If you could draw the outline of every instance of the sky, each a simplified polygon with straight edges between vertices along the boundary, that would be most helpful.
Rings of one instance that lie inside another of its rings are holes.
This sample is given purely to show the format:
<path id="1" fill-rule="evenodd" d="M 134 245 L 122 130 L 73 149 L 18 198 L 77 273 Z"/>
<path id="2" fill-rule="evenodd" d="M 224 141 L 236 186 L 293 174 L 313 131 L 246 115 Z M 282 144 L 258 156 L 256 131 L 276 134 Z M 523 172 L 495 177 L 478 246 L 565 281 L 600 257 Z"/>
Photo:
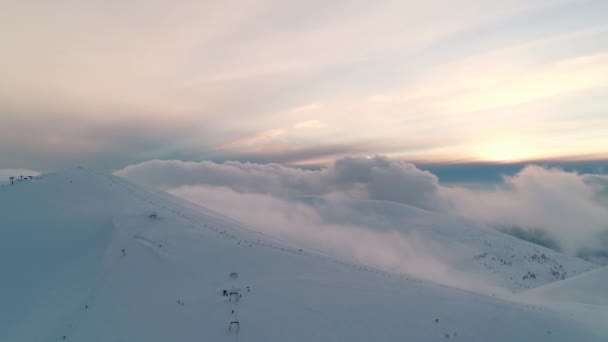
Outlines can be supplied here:
<path id="1" fill-rule="evenodd" d="M 280 164 L 290 166 L 323 166 L 345 156 L 382 155 L 423 165 L 455 163 L 468 165 L 523 164 L 530 161 L 608 160 L 608 2 L 602 0 L 506 1 L 465 0 L 455 1 L 318 1 L 250 0 L 206 1 L 132 0 L 48 1 L 5 1 L 0 16 L 0 169 L 54 170 L 78 165 L 111 170 L 154 159 L 233 161 Z"/>

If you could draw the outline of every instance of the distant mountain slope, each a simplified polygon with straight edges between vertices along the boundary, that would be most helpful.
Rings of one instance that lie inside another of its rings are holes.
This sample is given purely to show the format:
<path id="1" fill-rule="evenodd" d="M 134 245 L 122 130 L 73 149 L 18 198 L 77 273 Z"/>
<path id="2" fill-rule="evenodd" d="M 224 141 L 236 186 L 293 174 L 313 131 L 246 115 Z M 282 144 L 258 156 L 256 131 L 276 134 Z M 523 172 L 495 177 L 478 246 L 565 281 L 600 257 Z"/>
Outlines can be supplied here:
<path id="1" fill-rule="evenodd" d="M 400 277 L 346 261 L 338 261 L 282 242 L 251 230 L 217 213 L 199 208 L 168 195 L 140 188 L 118 178 L 82 169 L 73 169 L 0 189 L 0 268 L 3 272 L 0 294 L 0 341 L 258 341 L 262 342 L 305 341 L 443 341 L 450 339 L 469 341 L 604 341 L 607 335 L 589 329 L 573 317 L 540 306 L 518 303 Z M 223 297 L 223 289 L 232 294 Z"/>
<path id="2" fill-rule="evenodd" d="M 552 283 L 526 292 L 526 295 L 545 299 L 550 301 L 561 302 L 579 303 L 590 305 L 604 306 L 608 307 L 608 267 L 604 267 L 568 279 Z"/>
<path id="3" fill-rule="evenodd" d="M 524 292 L 516 296 L 515 299 L 525 303 L 544 306 L 558 312 L 567 312 L 571 317 L 575 317 L 589 326 L 589 329 L 595 330 L 600 334 L 607 334 L 608 328 L 605 323 L 608 322 L 608 267 L 603 267 L 571 278 L 559 281 Z"/>
<path id="4" fill-rule="evenodd" d="M 453 269 L 484 281 L 489 284 L 515 292 L 523 291 L 586 272 L 599 266 L 578 258 L 566 255 L 555 251 L 514 237 L 456 216 L 429 211 L 394 202 L 350 200 L 339 202 L 328 202 L 318 198 L 304 198 L 303 201 L 320 209 L 323 215 L 329 222 L 355 224 L 383 231 L 396 230 L 404 234 L 417 237 L 423 240 L 432 242 L 442 250 L 434 256 Z M 357 213 L 345 216 L 345 212 Z"/>

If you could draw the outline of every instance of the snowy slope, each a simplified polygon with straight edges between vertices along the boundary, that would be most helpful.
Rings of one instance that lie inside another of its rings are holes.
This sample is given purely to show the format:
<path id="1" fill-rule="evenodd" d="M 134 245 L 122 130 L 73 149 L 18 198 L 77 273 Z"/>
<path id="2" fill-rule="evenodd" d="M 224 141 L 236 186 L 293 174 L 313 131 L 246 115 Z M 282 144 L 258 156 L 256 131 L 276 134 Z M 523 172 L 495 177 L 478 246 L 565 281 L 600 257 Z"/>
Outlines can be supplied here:
<path id="1" fill-rule="evenodd" d="M 571 315 L 542 306 L 526 304 L 408 279 L 344 261 L 337 261 L 252 231 L 225 217 L 164 194 L 140 188 L 120 179 L 81 169 L 73 169 L 0 190 L 0 268 L 3 272 L 0 300 L 0 341 L 63 341 L 119 341 L 398 341 L 443 341 L 448 338 L 466 341 L 605 341 L 604 332 L 590 329 Z M 242 297 L 231 302 L 221 294 L 223 289 L 239 292 Z M 238 332 L 227 330 L 232 320 L 241 323 Z M 233 271 L 238 273 L 236 278 L 228 277 Z"/>
<path id="2" fill-rule="evenodd" d="M 342 202 L 327 202 L 317 198 L 305 198 L 304 201 L 322 210 L 324 217 L 331 222 L 356 224 L 382 231 L 396 230 L 407 235 L 412 235 L 423 241 L 431 241 L 441 249 L 441 253 L 435 253 L 434 257 L 448 265 L 454 270 L 478 279 L 492 285 L 514 292 L 518 292 L 544 285 L 588 271 L 599 266 L 514 237 L 457 216 L 429 211 L 393 202 L 375 201 L 347 200 Z M 351 218 L 349 222 L 344 222 L 345 218 Z"/>
<path id="3" fill-rule="evenodd" d="M 603 267 L 572 278 L 560 281 L 528 291 L 525 295 L 544 299 L 553 302 L 562 302 L 579 303 L 589 305 L 603 306 L 608 307 L 608 267 Z"/>
<path id="4" fill-rule="evenodd" d="M 571 278 L 559 281 L 524 292 L 516 297 L 517 300 L 526 303 L 532 303 L 553 309 L 560 312 L 567 312 L 571 317 L 575 317 L 588 325 L 590 329 L 597 331 L 600 334 L 605 334 L 608 329 L 605 324 L 608 322 L 608 267 L 604 267 Z"/>

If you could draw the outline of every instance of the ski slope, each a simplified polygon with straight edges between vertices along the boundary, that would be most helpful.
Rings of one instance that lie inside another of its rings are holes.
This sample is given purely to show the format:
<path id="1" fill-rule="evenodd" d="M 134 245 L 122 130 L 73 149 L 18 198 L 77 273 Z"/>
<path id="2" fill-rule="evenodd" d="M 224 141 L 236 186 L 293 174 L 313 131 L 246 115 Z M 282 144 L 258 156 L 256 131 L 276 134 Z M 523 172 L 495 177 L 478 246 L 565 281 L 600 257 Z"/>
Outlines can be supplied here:
<path id="1" fill-rule="evenodd" d="M 3 272 L 0 300 L 0 341 L 251 341 L 268 342 L 301 341 L 442 341 L 449 339 L 473 341 L 606 341 L 606 332 L 591 328 L 569 312 L 563 312 L 541 304 L 482 295 L 474 292 L 437 285 L 327 256 L 273 238 L 250 229 L 228 218 L 166 194 L 139 187 L 119 178 L 76 168 L 0 189 L 0 268 Z M 222 295 L 223 290 L 239 293 L 231 300 Z"/>

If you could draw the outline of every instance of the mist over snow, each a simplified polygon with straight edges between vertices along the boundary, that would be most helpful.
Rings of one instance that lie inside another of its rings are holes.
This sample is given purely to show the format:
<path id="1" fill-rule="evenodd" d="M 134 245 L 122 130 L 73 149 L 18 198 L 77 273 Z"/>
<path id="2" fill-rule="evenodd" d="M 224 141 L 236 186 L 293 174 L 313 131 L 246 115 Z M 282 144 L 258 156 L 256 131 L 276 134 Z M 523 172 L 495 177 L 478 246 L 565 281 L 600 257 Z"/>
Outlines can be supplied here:
<path id="1" fill-rule="evenodd" d="M 373 158 L 348 157 L 336 160 L 331 166 L 318 170 L 306 170 L 274 164 L 257 164 L 228 161 L 221 164 L 209 161 L 193 162 L 155 160 L 129 166 L 115 173 L 120 176 L 145 185 L 156 187 L 243 221 L 251 222 L 257 229 L 314 246 L 347 254 L 386 269 L 406 271 L 422 276 L 459 278 L 449 272 L 435 257 L 443 252 L 441 246 L 434 246 L 415 234 L 401 233 L 394 228 L 400 222 L 394 218 L 401 212 L 417 208 L 422 211 L 452 215 L 463 218 L 474 224 L 492 227 L 530 241 L 576 256 L 580 256 L 598 263 L 607 263 L 608 233 L 607 175 L 581 174 L 533 165 L 527 166 L 515 175 L 506 177 L 492 189 L 475 189 L 441 184 L 437 176 L 408 162 L 378 156 Z M 396 208 L 393 212 L 365 212 L 357 208 L 357 201 L 392 201 L 409 207 Z"/>
<path id="2" fill-rule="evenodd" d="M 246 222 L 265 233 L 299 245 L 331 255 L 341 257 L 392 272 L 413 275 L 422 279 L 457 287 L 489 292 L 501 292 L 498 288 L 471 275 L 452 268 L 444 261 L 456 257 L 461 258 L 474 252 L 456 248 L 446 252 L 440 243 L 428 239 L 415 232 L 399 232 L 386 221 L 392 217 L 367 216 L 355 210 L 356 203 L 337 195 L 328 195 L 329 199 L 301 198 L 293 199 L 281 198 L 266 194 L 240 193 L 229 188 L 204 186 L 186 186 L 169 189 L 170 193 L 225 214 L 242 222 Z"/>
<path id="3" fill-rule="evenodd" d="M 449 199 L 454 211 L 469 218 L 501 228 L 507 232 L 520 232 L 519 237 L 533 239 L 535 235 L 543 237 L 550 246 L 572 255 L 582 255 L 590 256 L 590 251 L 602 252 L 608 245 L 602 245 L 602 237 L 608 230 L 608 207 L 603 199 L 603 193 L 608 183 L 608 177 L 601 175 L 582 175 L 572 172 L 567 172 L 554 168 L 549 169 L 538 166 L 530 165 L 514 176 L 504 178 L 504 182 L 491 191 L 475 191 L 459 188 L 448 188 L 443 191 L 444 196 Z"/>

